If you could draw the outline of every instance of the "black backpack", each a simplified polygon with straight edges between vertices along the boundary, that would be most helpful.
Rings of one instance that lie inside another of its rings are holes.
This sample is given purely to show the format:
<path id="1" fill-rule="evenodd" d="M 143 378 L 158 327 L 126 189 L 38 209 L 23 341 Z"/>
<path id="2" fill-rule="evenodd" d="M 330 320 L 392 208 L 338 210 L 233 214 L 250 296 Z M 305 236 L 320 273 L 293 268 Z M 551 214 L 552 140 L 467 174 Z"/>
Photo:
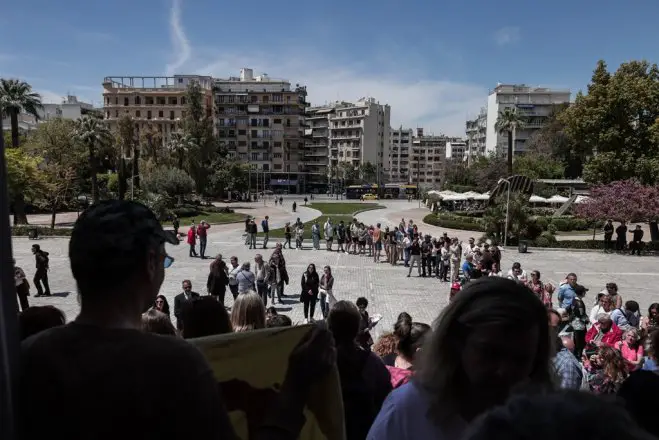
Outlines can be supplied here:
<path id="1" fill-rule="evenodd" d="M 346 431 L 346 440 L 365 440 L 378 412 L 374 399 L 373 392 L 367 385 L 363 377 L 363 370 L 371 352 L 357 348 L 356 352 L 346 353 L 344 357 L 340 353 L 337 359 L 337 364 L 339 372 L 343 399 Z"/>

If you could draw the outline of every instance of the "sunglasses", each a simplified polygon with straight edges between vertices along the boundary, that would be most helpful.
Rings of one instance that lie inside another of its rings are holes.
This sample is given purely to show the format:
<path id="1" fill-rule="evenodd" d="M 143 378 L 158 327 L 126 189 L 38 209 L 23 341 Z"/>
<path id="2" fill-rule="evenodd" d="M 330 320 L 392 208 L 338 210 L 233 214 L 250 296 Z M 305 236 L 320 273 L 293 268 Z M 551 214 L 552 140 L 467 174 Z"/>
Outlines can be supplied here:
<path id="1" fill-rule="evenodd" d="M 175 260 L 174 258 L 168 255 L 165 255 L 164 258 L 164 262 L 163 262 L 165 270 L 166 269 L 170 267 L 171 267 Z"/>

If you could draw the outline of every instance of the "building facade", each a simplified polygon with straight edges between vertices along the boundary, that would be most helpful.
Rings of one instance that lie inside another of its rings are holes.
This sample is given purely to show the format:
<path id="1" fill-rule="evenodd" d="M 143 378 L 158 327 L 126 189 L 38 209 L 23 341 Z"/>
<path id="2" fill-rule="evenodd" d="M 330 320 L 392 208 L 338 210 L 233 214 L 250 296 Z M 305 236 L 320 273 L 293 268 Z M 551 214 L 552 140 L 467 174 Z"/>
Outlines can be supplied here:
<path id="1" fill-rule="evenodd" d="M 444 135 L 425 135 L 422 128 L 417 128 L 417 132 L 412 142 L 412 152 L 410 164 L 410 183 L 417 183 L 420 189 L 435 189 L 439 188 L 443 174 L 446 155 L 446 148 L 447 142 L 456 142 L 460 140 L 456 138 L 450 138 Z"/>
<path id="2" fill-rule="evenodd" d="M 478 116 L 474 119 L 466 121 L 466 126 L 467 160 L 469 160 L 469 156 L 473 157 L 480 156 L 485 156 L 489 154 L 486 148 L 487 124 L 487 117 L 488 113 L 486 107 L 482 107 Z"/>
<path id="3" fill-rule="evenodd" d="M 376 182 L 368 183 L 384 183 L 388 174 L 389 162 L 390 132 L 390 105 L 382 105 L 373 98 L 363 98 L 353 103 L 347 102 L 338 102 L 332 105 L 334 111 L 329 117 L 329 125 L 330 167 L 334 169 L 346 165 L 339 165 L 345 163 L 357 167 L 369 163 L 376 167 Z"/>
<path id="4" fill-rule="evenodd" d="M 514 139 L 513 150 L 515 154 L 524 152 L 526 143 L 532 134 L 544 127 L 557 106 L 570 103 L 570 90 L 544 88 L 522 85 L 498 84 L 488 97 L 487 109 L 486 152 L 495 152 L 503 156 L 507 155 L 507 134 L 497 132 L 496 123 L 500 112 L 507 108 L 516 108 L 525 121 L 523 129 L 514 133 Z"/>
<path id="5" fill-rule="evenodd" d="M 446 143 L 445 154 L 445 158 L 449 160 L 458 161 L 467 161 L 469 157 L 469 153 L 467 143 L 464 141 L 450 141 Z"/>
<path id="6" fill-rule="evenodd" d="M 187 75 L 176 75 L 172 77 L 145 77 L 141 76 L 115 77 L 106 77 L 103 82 L 104 118 L 111 129 L 115 128 L 120 118 L 125 115 L 131 116 L 135 122 L 138 132 L 149 125 L 162 133 L 163 144 L 169 140 L 172 134 L 178 130 L 181 122 L 186 114 L 186 97 L 188 85 L 193 81 L 199 84 L 204 94 L 204 100 L 207 116 L 212 116 L 213 103 L 212 98 L 212 80 L 210 76 Z"/>
<path id="7" fill-rule="evenodd" d="M 404 182 L 410 182 L 410 150 L 412 146 L 412 142 L 414 137 L 414 130 L 410 128 L 405 128 L 401 127 L 398 129 L 390 129 L 389 169 L 389 175 L 388 180 L 393 183 Z"/>
<path id="8" fill-rule="evenodd" d="M 310 107 L 306 113 L 305 147 L 303 157 L 304 165 L 307 171 L 307 182 L 311 192 L 315 192 L 322 193 L 328 190 L 334 192 L 339 177 L 337 168 L 330 168 L 330 153 L 329 155 L 330 133 L 329 128 L 331 119 L 335 112 L 335 108 L 331 106 Z"/>
<path id="9" fill-rule="evenodd" d="M 297 85 L 293 88 L 288 80 L 271 78 L 265 74 L 254 77 L 252 69 L 242 68 L 239 77 L 231 77 L 227 79 L 215 79 L 213 84 L 216 113 L 216 128 L 220 142 L 225 144 L 230 156 L 250 165 L 250 187 L 251 191 L 271 190 L 278 192 L 300 193 L 307 192 L 306 183 L 305 141 L 306 87 Z"/>
<path id="10" fill-rule="evenodd" d="M 79 101 L 77 97 L 72 94 L 62 98 L 61 103 L 43 103 L 41 108 L 37 110 L 39 118 L 37 119 L 32 115 L 25 113 L 19 113 L 18 118 L 19 130 L 24 131 L 30 131 L 36 129 L 39 124 L 57 118 L 76 120 L 83 115 L 89 114 L 99 118 L 103 118 L 103 110 L 94 108 L 92 104 Z M 11 130 L 11 123 L 10 118 L 4 117 L 2 123 L 3 130 Z"/>

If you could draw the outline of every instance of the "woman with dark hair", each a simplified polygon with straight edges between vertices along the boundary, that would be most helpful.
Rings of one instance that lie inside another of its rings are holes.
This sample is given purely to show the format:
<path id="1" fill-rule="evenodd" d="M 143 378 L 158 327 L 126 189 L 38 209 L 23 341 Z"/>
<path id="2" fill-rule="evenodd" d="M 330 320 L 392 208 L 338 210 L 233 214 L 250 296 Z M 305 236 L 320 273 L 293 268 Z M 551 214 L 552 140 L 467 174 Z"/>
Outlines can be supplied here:
<path id="1" fill-rule="evenodd" d="M 546 308 L 526 287 L 518 282 L 498 277 L 487 277 L 470 282 L 440 314 L 430 339 L 425 343 L 421 359 L 414 364 L 417 369 L 414 379 L 390 394 L 366 438 L 375 440 L 437 438 L 459 438 L 472 420 L 489 409 L 504 402 L 518 386 L 523 384 L 542 389 L 554 389 L 554 378 L 552 360 L 554 352 L 551 339 Z"/>
<path id="2" fill-rule="evenodd" d="M 66 321 L 64 313 L 59 309 L 52 306 L 33 306 L 23 311 L 19 315 L 19 329 L 21 340 L 25 340 L 29 337 L 46 330 L 56 327 L 64 325 Z"/>
<path id="3" fill-rule="evenodd" d="M 300 300 L 304 305 L 304 324 L 306 324 L 310 321 L 313 321 L 313 317 L 315 312 L 315 308 L 318 297 L 320 280 L 314 263 L 308 265 L 307 269 L 303 274 L 301 280 L 301 289 Z"/>
<path id="4" fill-rule="evenodd" d="M 232 333 L 232 326 L 227 312 L 224 306 L 210 296 L 204 296 L 194 301 L 191 301 L 189 307 L 184 308 L 184 325 L 182 331 L 182 335 L 185 339 L 189 339 L 201 337 L 228 333 Z"/>
<path id="5" fill-rule="evenodd" d="M 383 360 L 391 376 L 392 387 L 395 389 L 409 382 L 412 375 L 417 357 L 417 353 L 421 348 L 424 342 L 431 333 L 431 327 L 425 323 L 413 322 L 410 316 L 406 314 L 406 316 L 399 320 L 394 327 L 394 334 L 397 336 L 398 342 L 395 356 L 391 356 Z"/>
<path id="6" fill-rule="evenodd" d="M 155 310 L 159 312 L 164 313 L 168 317 L 172 316 L 170 314 L 170 310 L 168 302 L 165 296 L 161 294 L 159 295 L 158 295 L 154 301 L 154 305 L 152 306 L 150 310 Z"/>
<path id="7" fill-rule="evenodd" d="M 641 328 L 643 331 L 644 335 L 650 335 L 655 331 L 659 331 L 659 303 L 652 303 L 648 309 L 648 315 L 642 318 L 641 323 Z"/>
<path id="8" fill-rule="evenodd" d="M 584 359 L 584 366 L 588 374 L 588 384 L 591 392 L 598 394 L 613 394 L 617 392 L 624 381 L 628 376 L 628 369 L 624 359 L 618 350 L 607 345 L 603 345 L 598 348 L 597 354 L 593 355 L 588 359 Z"/>
<path id="9" fill-rule="evenodd" d="M 207 281 L 207 293 L 217 300 L 218 300 L 220 304 L 224 305 L 224 303 L 226 288 L 229 283 L 228 268 L 226 264 L 223 260 L 222 255 L 218 254 L 214 260 L 210 265 L 210 270 Z"/>

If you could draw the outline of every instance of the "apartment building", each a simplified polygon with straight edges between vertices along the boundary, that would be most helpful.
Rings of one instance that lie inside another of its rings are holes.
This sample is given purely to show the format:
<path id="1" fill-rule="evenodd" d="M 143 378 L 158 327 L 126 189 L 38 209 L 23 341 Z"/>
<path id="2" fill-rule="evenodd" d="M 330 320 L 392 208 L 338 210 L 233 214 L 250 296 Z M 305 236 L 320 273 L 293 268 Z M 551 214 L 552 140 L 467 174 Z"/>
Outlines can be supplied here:
<path id="1" fill-rule="evenodd" d="M 525 121 L 523 130 L 515 131 L 513 149 L 515 154 L 524 152 L 526 143 L 530 136 L 545 126 L 550 116 L 557 106 L 570 103 L 571 90 L 533 87 L 522 84 L 498 84 L 489 94 L 487 103 L 486 146 L 486 153 L 495 152 L 504 156 L 507 155 L 507 134 L 497 132 L 496 125 L 499 113 L 506 108 L 516 108 Z"/>
<path id="2" fill-rule="evenodd" d="M 393 182 L 410 182 L 410 150 L 412 145 L 412 141 L 414 137 L 414 130 L 410 128 L 405 128 L 401 127 L 397 129 L 390 129 L 389 171 L 388 181 Z"/>
<path id="3" fill-rule="evenodd" d="M 252 69 L 242 68 L 239 77 L 230 77 L 226 79 L 215 79 L 213 83 L 216 114 L 216 126 L 219 139 L 224 143 L 230 155 L 250 165 L 250 189 L 255 190 L 264 188 L 278 192 L 302 193 L 307 191 L 306 170 L 322 168 L 315 166 L 316 156 L 311 155 L 305 156 L 305 135 L 306 87 L 297 85 L 293 88 L 288 80 L 271 78 L 266 74 L 254 76 Z"/>
<path id="4" fill-rule="evenodd" d="M 307 109 L 306 120 L 307 127 L 305 130 L 306 139 L 304 153 L 304 163 L 307 170 L 307 185 L 311 192 L 316 192 L 323 193 L 329 189 L 332 190 L 336 184 L 339 177 L 337 168 L 329 169 L 329 139 L 330 133 L 329 128 L 331 119 L 335 113 L 335 108 L 331 106 L 318 106 Z"/>
<path id="5" fill-rule="evenodd" d="M 449 138 L 444 135 L 425 135 L 422 128 L 417 128 L 416 135 L 412 141 L 412 153 L 410 163 L 410 183 L 417 183 L 420 189 L 428 189 L 439 188 L 445 161 L 447 142 L 456 141 L 459 139 Z"/>
<path id="6" fill-rule="evenodd" d="M 39 117 L 38 120 L 32 115 L 22 112 L 18 116 L 19 129 L 23 131 L 30 131 L 36 129 L 39 124 L 57 118 L 69 119 L 74 120 L 78 119 L 83 115 L 92 115 L 99 118 L 103 117 L 102 109 L 94 108 L 92 104 L 80 101 L 75 95 L 68 95 L 57 103 L 50 102 L 48 103 L 44 102 L 37 112 Z M 2 122 L 3 130 L 11 130 L 10 117 L 5 117 Z"/>
<path id="7" fill-rule="evenodd" d="M 467 161 L 469 156 L 468 146 L 467 148 L 467 142 L 459 140 L 461 141 L 452 141 L 446 142 L 445 154 L 445 158 L 454 161 Z"/>
<path id="8" fill-rule="evenodd" d="M 390 128 L 390 106 L 381 104 L 371 97 L 358 99 L 355 103 L 347 102 L 337 102 L 332 105 L 334 111 L 329 117 L 329 128 L 330 164 L 331 168 L 338 167 L 340 163 L 349 163 L 356 167 L 369 162 L 375 166 L 377 171 L 377 183 L 384 183 L 389 166 Z"/>
<path id="9" fill-rule="evenodd" d="M 105 77 L 103 82 L 104 118 L 108 123 L 111 129 L 116 127 L 118 120 L 126 114 L 131 116 L 135 122 L 138 131 L 150 125 L 162 133 L 163 144 L 170 139 L 172 133 L 177 131 L 186 112 L 186 95 L 188 86 L 193 80 L 199 84 L 204 94 L 207 115 L 212 116 L 213 103 L 212 98 L 212 80 L 210 76 L 187 75 L 176 75 L 172 77 L 141 76 Z"/>
<path id="10" fill-rule="evenodd" d="M 486 148 L 487 122 L 487 107 L 482 107 L 479 114 L 474 119 L 466 121 L 466 132 L 467 152 L 467 156 L 471 155 L 471 157 L 482 156 L 487 155 Z"/>

